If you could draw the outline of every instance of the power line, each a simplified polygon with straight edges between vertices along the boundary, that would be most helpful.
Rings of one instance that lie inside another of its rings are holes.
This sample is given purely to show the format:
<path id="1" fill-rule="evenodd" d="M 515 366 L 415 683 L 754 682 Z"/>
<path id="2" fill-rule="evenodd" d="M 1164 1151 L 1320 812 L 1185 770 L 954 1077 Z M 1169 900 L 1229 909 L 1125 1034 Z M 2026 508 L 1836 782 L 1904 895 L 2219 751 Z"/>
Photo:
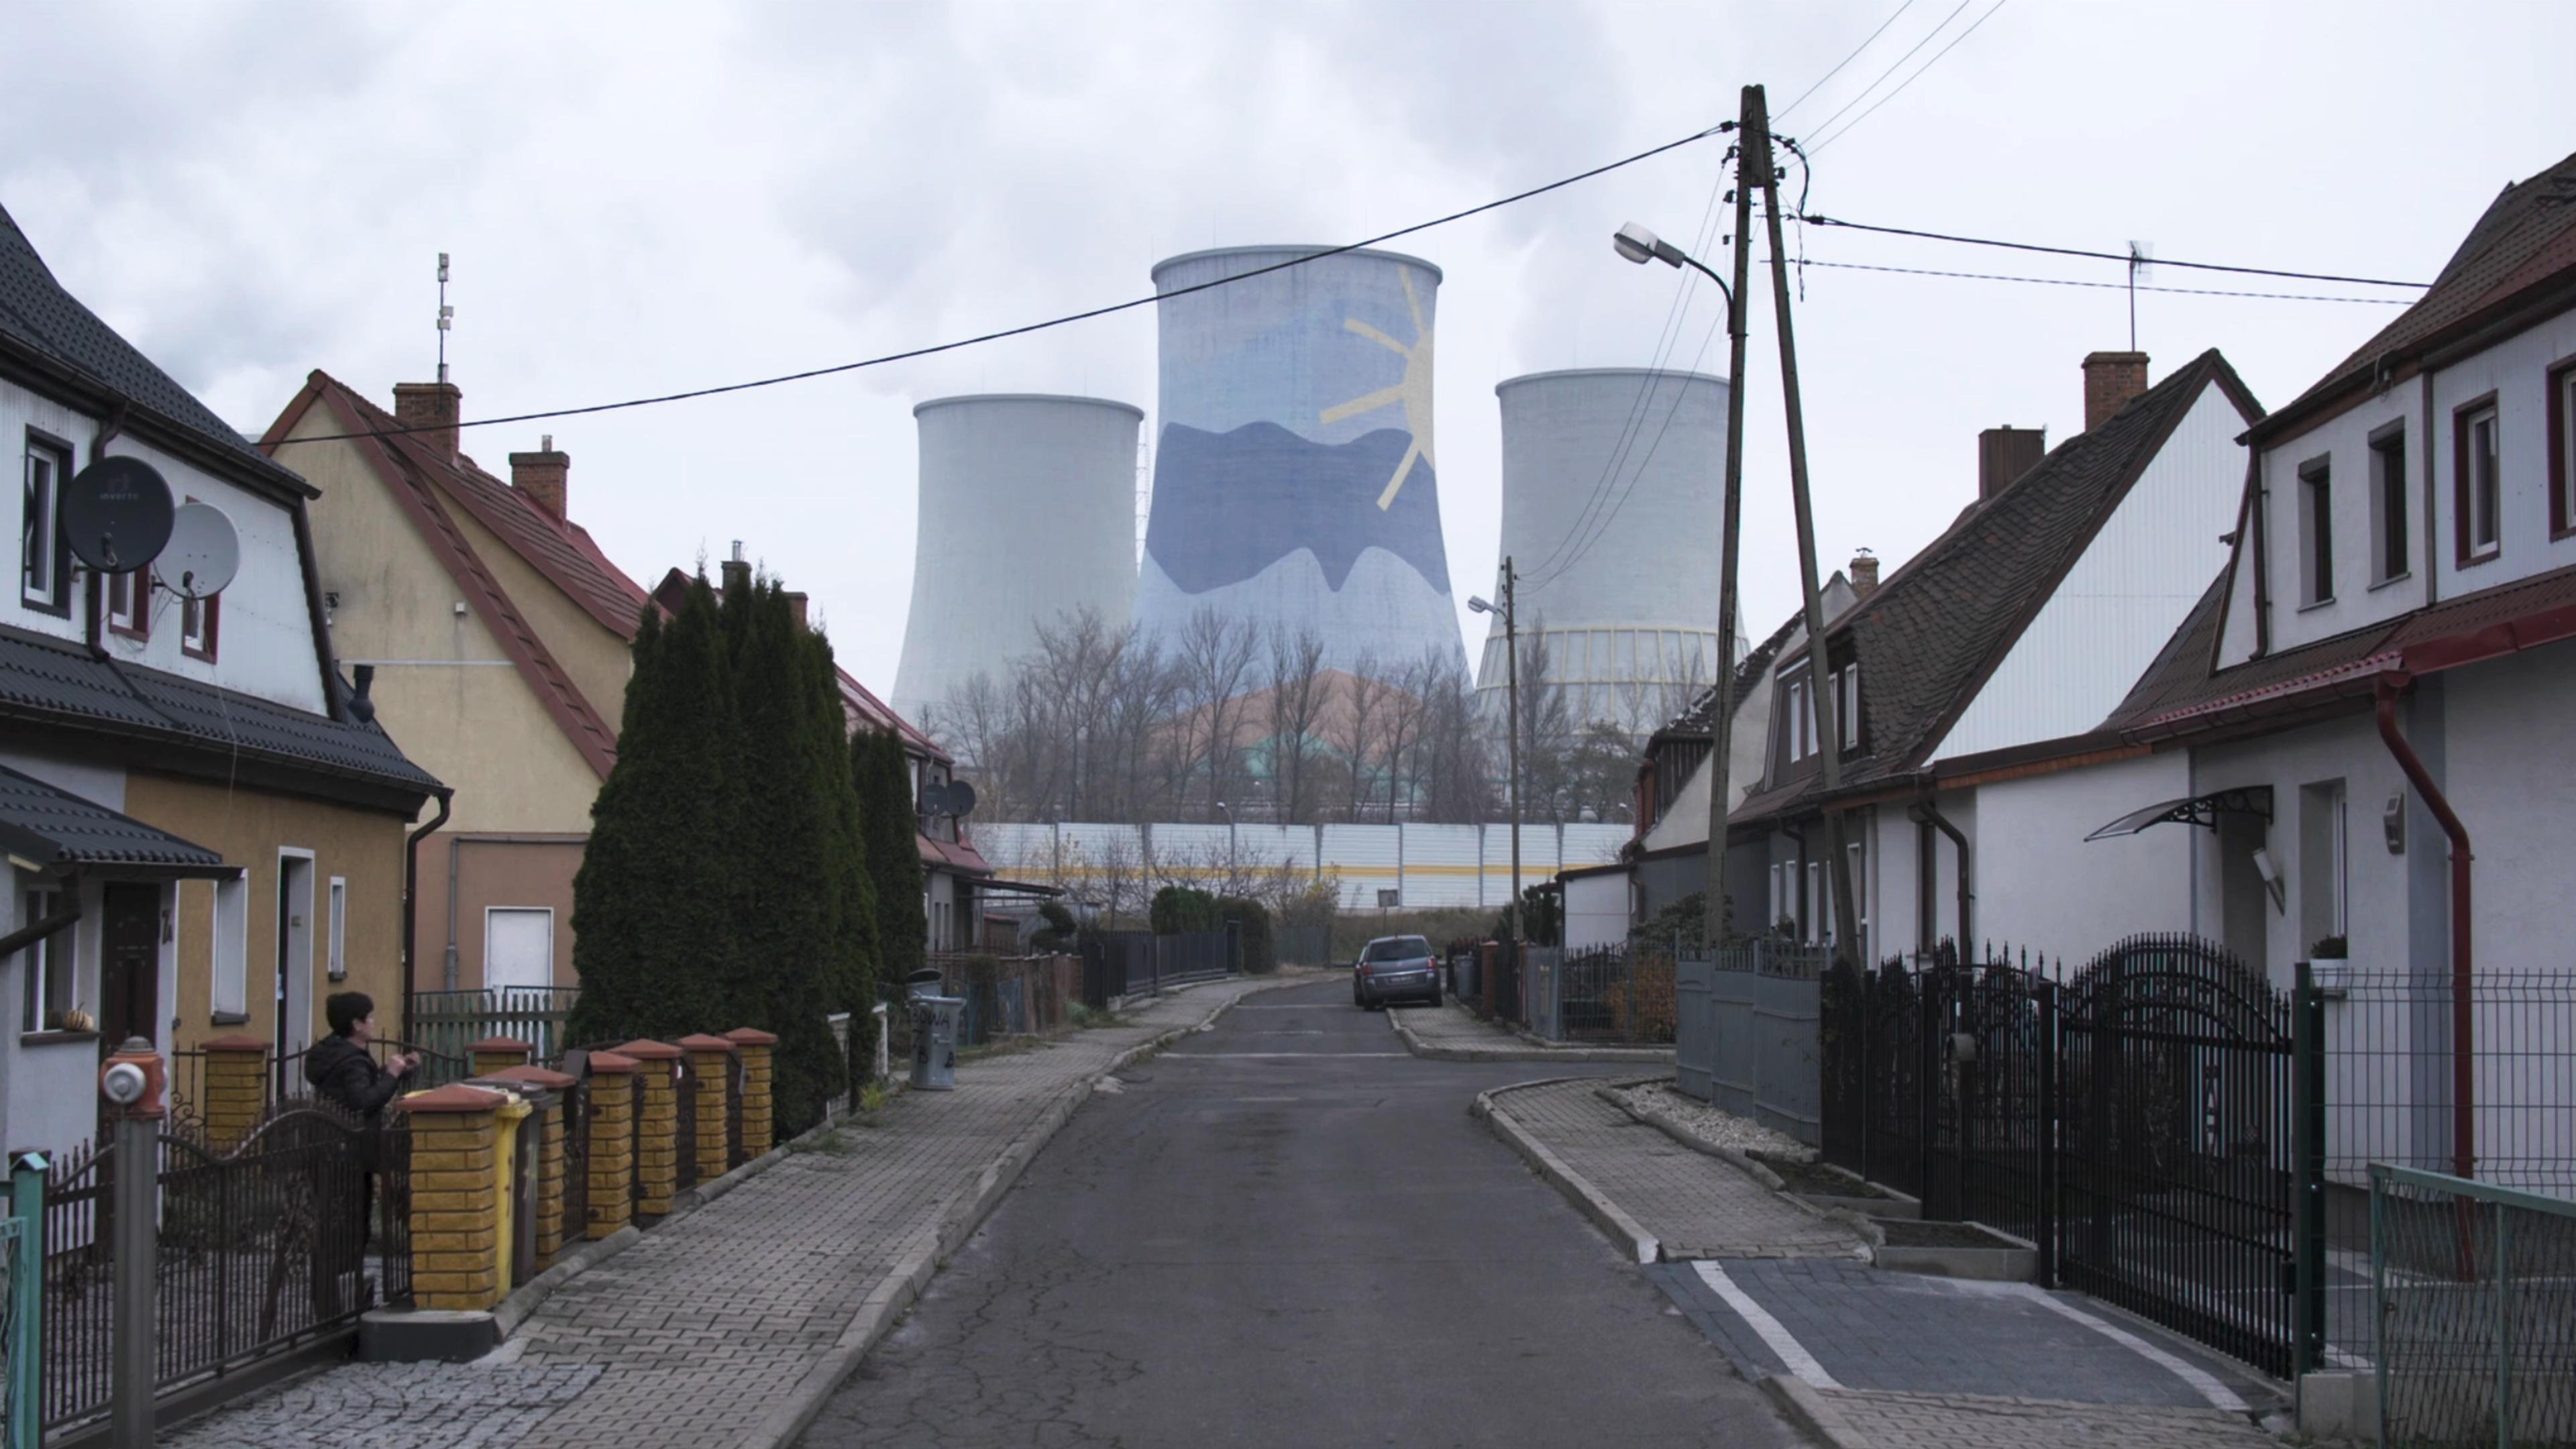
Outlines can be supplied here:
<path id="1" fill-rule="evenodd" d="M 1829 128 L 1846 113 L 1865 99 L 1969 7 L 1973 0 L 1960 0 L 1960 4 L 1904 53 L 1893 62 L 1875 79 L 1814 129 L 1820 133 Z"/>
<path id="2" fill-rule="evenodd" d="M 612 402 L 468 420 L 455 424 L 383 428 L 285 439 L 288 444 L 383 437 L 460 427 L 481 427 L 617 411 L 758 389 L 872 368 L 1035 333 L 1159 303 L 1165 299 L 1234 284 L 1408 236 L 1526 200 L 1614 171 L 1733 129 L 1734 122 L 1725 122 L 1631 155 L 1535 187 L 1439 217 L 1222 278 L 1005 329 L 865 359 L 757 379 Z"/>
<path id="3" fill-rule="evenodd" d="M 1893 12 L 1839 63 L 1807 88 L 1800 96 L 1772 118 L 1774 125 L 1783 120 L 1864 51 L 1917 1 L 1904 0 Z"/>
<path id="4" fill-rule="evenodd" d="M 1996 14 L 2009 0 L 1996 0 L 1995 4 L 1903 82 L 1839 130 L 1819 141 L 1813 150 L 1819 152 L 1868 119 L 1871 114 L 1901 93 Z"/>
<path id="5" fill-rule="evenodd" d="M 2127 289 L 2126 283 L 1964 272 L 1826 261 L 1809 259 L 1797 265 L 1938 277 L 2119 290 Z M 2137 291 L 2187 295 L 2408 306 L 2409 300 L 2394 298 L 2277 293 L 2139 285 Z"/>
<path id="6" fill-rule="evenodd" d="M 1811 214 L 1797 218 L 1815 225 L 1964 244 L 2129 263 L 2132 259 L 2127 252 L 2108 252 L 1966 236 L 1854 222 Z M 2161 257 L 2150 260 L 2153 266 L 2276 277 L 2287 279 L 2420 289 L 2430 286 L 2426 283 L 2167 259 Z"/>

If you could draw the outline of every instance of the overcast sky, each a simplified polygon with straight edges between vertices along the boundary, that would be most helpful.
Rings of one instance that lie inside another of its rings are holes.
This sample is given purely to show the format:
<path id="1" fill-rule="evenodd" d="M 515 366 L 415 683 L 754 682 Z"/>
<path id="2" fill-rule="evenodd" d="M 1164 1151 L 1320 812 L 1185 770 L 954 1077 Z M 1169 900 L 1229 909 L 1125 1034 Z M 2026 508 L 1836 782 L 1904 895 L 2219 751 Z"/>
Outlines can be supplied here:
<path id="1" fill-rule="evenodd" d="M 377 397 L 434 373 L 434 254 L 454 254 L 452 364 L 469 419 L 612 400 L 848 361 L 1143 294 L 1155 259 L 1201 246 L 1352 240 L 1519 190 L 1731 119 L 1747 81 L 1785 108 L 1893 12 L 1898 3 L 1303 3 L 578 5 L 446 4 L 16 5 L 0 23 L 14 60 L 0 96 L 0 197 L 69 288 L 228 419 L 257 432 L 317 366 Z M 1818 140 L 1811 209 L 1856 220 L 2172 257 L 2382 277 L 2429 279 L 2496 190 L 2576 148 L 2565 78 L 2576 5 L 2210 4 L 2014 0 L 1845 138 L 1817 128 L 1946 19 L 1947 27 L 1841 120 L 1861 115 L 1997 1 L 1919 0 L 1779 127 Z M 487 468 L 549 431 L 572 456 L 572 511 L 640 581 L 743 540 L 749 553 L 813 596 L 848 666 L 881 691 L 892 684 L 913 568 L 914 402 L 959 391 L 1072 391 L 1155 405 L 1152 314 L 1147 310 L 942 357 L 731 397 L 465 434 Z M 1865 545 L 1894 566 L 1974 495 L 1974 434 L 1995 423 L 2081 428 L 2080 357 L 2129 342 L 2123 292 L 1808 268 L 1797 318 L 1822 554 L 1829 569 Z M 1632 218 L 1688 245 L 1720 185 L 1722 139 L 1400 243 L 1441 266 L 1437 449 L 1449 556 L 1461 603 L 1494 566 L 1499 524 L 1496 381 L 1530 370 L 1654 361 L 1679 278 L 1615 260 L 1607 233 Z M 2284 403 L 2395 313 L 2392 307 L 2155 294 L 2140 296 L 2137 334 L 2158 375 L 2217 346 L 2267 405 Z M 1757 636 L 1796 606 L 1773 323 L 1754 310 L 1744 600 Z M 1810 229 L 1790 241 L 1812 260 L 2119 281 L 2119 266 Z M 1714 295 L 1691 296 L 1673 364 L 1724 369 Z M 2152 284 L 2295 292 L 2356 290 L 2161 269 Z M 1045 550 L 1000 517 L 978 568 Z"/>

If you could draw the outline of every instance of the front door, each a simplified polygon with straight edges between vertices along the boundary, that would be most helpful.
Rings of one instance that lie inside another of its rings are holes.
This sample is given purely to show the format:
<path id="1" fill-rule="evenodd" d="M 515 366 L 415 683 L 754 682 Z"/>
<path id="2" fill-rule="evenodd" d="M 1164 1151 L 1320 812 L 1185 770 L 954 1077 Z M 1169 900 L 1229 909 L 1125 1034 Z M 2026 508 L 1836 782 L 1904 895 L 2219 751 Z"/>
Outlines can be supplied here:
<path id="1" fill-rule="evenodd" d="M 100 1033 L 102 1053 L 112 1052 L 131 1036 L 157 1042 L 157 998 L 162 890 L 156 883 L 110 883 L 103 891 Z"/>
<path id="2" fill-rule="evenodd" d="M 553 985 L 553 911 L 548 908 L 488 907 L 484 963 L 484 985 L 493 992 L 514 988 L 544 988 Z"/>

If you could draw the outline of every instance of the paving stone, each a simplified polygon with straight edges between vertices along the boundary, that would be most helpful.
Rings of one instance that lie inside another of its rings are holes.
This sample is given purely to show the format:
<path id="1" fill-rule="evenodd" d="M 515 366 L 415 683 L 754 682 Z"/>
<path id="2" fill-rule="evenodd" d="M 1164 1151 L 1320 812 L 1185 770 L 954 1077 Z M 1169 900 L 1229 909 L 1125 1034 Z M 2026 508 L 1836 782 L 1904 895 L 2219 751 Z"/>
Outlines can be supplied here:
<path id="1" fill-rule="evenodd" d="M 1493 1102 L 1660 1241 L 1666 1258 L 1859 1257 L 1863 1244 L 1852 1230 L 1792 1202 L 1727 1163 L 1683 1146 L 1594 1094 L 1595 1080 L 1583 1079 L 1496 1092 Z"/>
<path id="2" fill-rule="evenodd" d="M 573 1278 L 537 1308 L 495 1360 L 463 1365 L 349 1365 L 253 1397 L 161 1436 L 176 1449 L 471 1446 L 476 1449 L 632 1449 L 639 1445 L 715 1449 L 740 1443 L 745 1424 L 781 1400 L 825 1356 L 907 1247 L 971 1195 L 984 1168 L 1060 1099 L 1106 1071 L 1115 1056 L 1260 985 L 1238 980 L 1194 989 L 1129 1010 L 1125 1026 L 1076 1032 L 1029 1050 L 960 1063 L 957 1091 L 899 1095 L 869 1123 L 848 1122 L 702 1209 L 650 1231 L 623 1253 Z"/>
<path id="3" fill-rule="evenodd" d="M 1823 1390 L 1818 1393 L 1872 1449 L 1963 1449 L 1967 1446 L 1993 1446 L 1997 1449 L 2050 1449 L 2066 1445 L 2099 1446 L 2106 1449 L 2277 1449 L 2278 1441 L 2241 1416 L 2208 1410 L 2115 1406 L 1944 1393 Z"/>

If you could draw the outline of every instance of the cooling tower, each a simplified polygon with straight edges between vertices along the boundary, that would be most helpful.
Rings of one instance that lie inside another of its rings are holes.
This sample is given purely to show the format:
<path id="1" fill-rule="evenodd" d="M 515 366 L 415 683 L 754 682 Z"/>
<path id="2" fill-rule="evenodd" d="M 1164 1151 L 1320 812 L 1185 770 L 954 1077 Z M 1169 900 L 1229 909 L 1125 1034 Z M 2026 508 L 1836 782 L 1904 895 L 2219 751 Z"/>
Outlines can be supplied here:
<path id="1" fill-rule="evenodd" d="M 1415 258 L 1378 251 L 1348 252 L 1202 291 L 1182 290 L 1317 253 L 1314 247 L 1255 247 L 1193 253 L 1159 263 L 1160 428 L 1145 554 L 1136 586 L 1138 628 L 1172 648 L 1193 616 L 1204 609 L 1269 630 L 1312 628 L 1327 644 L 1327 665 L 1348 670 L 1365 655 L 1389 664 L 1420 659 L 1428 649 L 1461 668 L 1464 660 L 1441 532 L 1432 419 L 1434 308 L 1440 270 Z"/>
<path id="2" fill-rule="evenodd" d="M 1502 433 L 1502 546 L 1521 576 L 1517 606 L 1525 665 L 1543 640 L 1550 676 L 1575 726 L 1607 721 L 1641 734 L 1665 721 L 1714 680 L 1719 622 L 1718 570 L 1728 384 L 1722 377 L 1641 369 L 1591 369 L 1528 374 L 1498 384 Z M 1479 691 L 1499 719 L 1506 678 L 1503 627 L 1497 615 L 1479 664 Z"/>
<path id="3" fill-rule="evenodd" d="M 1013 662 L 1036 648 L 1037 627 L 1087 605 L 1118 631 L 1129 624 L 1135 579 L 1135 483 L 1141 410 L 1129 404 L 1083 397 L 1002 394 L 949 397 L 915 406 L 919 440 L 919 500 L 915 573 L 906 633 L 892 704 L 916 722 L 979 672 L 1001 680 Z"/>

